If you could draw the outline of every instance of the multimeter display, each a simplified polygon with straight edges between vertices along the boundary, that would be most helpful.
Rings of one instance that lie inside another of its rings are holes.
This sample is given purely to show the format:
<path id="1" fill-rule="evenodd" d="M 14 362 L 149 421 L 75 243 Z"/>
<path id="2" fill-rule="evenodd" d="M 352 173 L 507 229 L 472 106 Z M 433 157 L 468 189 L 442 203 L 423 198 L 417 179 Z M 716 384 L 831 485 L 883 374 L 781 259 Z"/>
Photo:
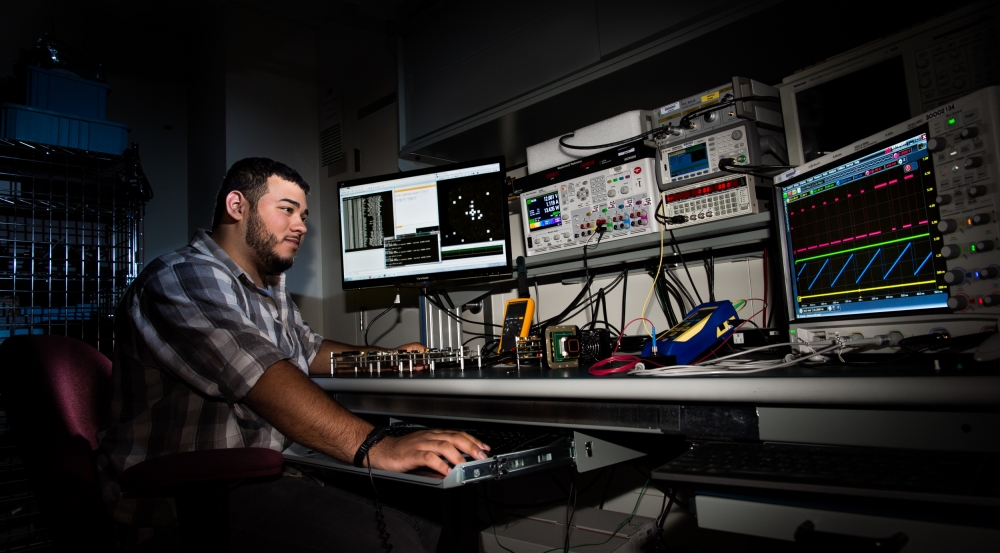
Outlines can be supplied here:
<path id="1" fill-rule="evenodd" d="M 520 336 L 527 336 L 531 323 L 534 307 L 533 299 L 527 298 L 509 300 L 506 304 L 504 314 L 503 328 L 498 353 L 516 351 L 516 338 Z"/>

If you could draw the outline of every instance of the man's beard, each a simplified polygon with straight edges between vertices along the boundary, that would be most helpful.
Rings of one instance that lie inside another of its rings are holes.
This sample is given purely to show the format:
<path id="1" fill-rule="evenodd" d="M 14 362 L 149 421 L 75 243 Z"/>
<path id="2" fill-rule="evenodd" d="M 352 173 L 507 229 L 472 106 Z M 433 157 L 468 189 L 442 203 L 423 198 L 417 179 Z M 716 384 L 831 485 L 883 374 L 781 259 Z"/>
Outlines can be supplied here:
<path id="1" fill-rule="evenodd" d="M 283 258 L 274 251 L 274 247 L 281 242 L 275 235 L 268 233 L 264 226 L 262 219 L 256 211 L 256 208 L 250 208 L 246 236 L 246 241 L 257 257 L 258 264 L 264 269 L 267 275 L 278 275 L 291 268 L 294 262 L 294 256 L 287 258 Z"/>

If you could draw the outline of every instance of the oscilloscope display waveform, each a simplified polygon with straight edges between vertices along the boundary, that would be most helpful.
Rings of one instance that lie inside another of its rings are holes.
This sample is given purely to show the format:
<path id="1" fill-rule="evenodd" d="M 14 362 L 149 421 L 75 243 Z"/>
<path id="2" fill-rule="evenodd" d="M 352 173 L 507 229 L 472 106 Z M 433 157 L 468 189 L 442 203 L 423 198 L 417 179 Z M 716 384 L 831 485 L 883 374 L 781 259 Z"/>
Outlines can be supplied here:
<path id="1" fill-rule="evenodd" d="M 798 300 L 804 304 L 827 302 L 845 302 L 935 291 L 937 286 L 931 225 L 937 223 L 932 209 L 933 181 L 926 165 L 915 163 L 860 177 L 848 183 L 802 199 L 789 206 L 789 226 L 795 258 L 795 277 Z"/>

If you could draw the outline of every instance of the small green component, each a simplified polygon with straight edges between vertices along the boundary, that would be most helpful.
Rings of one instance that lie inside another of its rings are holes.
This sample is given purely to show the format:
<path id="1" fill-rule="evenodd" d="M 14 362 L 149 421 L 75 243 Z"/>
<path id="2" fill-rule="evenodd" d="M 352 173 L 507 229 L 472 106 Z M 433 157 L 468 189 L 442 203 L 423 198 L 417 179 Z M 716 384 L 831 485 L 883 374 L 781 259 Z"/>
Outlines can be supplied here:
<path id="1" fill-rule="evenodd" d="M 558 362 L 563 362 L 568 360 L 564 353 L 562 346 L 562 338 L 572 338 L 576 336 L 576 332 L 572 331 L 555 331 L 551 333 L 553 361 Z"/>
<path id="2" fill-rule="evenodd" d="M 956 123 L 956 119 L 954 118 L 950 118 L 948 121 L 949 126 L 950 125 L 954 125 Z"/>

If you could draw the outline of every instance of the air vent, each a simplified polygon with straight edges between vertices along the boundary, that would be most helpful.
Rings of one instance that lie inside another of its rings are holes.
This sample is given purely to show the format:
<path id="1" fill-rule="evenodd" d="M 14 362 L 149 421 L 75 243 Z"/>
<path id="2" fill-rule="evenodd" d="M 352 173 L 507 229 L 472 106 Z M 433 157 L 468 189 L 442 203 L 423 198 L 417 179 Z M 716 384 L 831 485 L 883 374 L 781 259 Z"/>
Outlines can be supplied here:
<path id="1" fill-rule="evenodd" d="M 321 164 L 324 167 L 337 163 L 343 160 L 342 138 L 342 126 L 338 123 L 320 132 L 320 142 Z"/>

